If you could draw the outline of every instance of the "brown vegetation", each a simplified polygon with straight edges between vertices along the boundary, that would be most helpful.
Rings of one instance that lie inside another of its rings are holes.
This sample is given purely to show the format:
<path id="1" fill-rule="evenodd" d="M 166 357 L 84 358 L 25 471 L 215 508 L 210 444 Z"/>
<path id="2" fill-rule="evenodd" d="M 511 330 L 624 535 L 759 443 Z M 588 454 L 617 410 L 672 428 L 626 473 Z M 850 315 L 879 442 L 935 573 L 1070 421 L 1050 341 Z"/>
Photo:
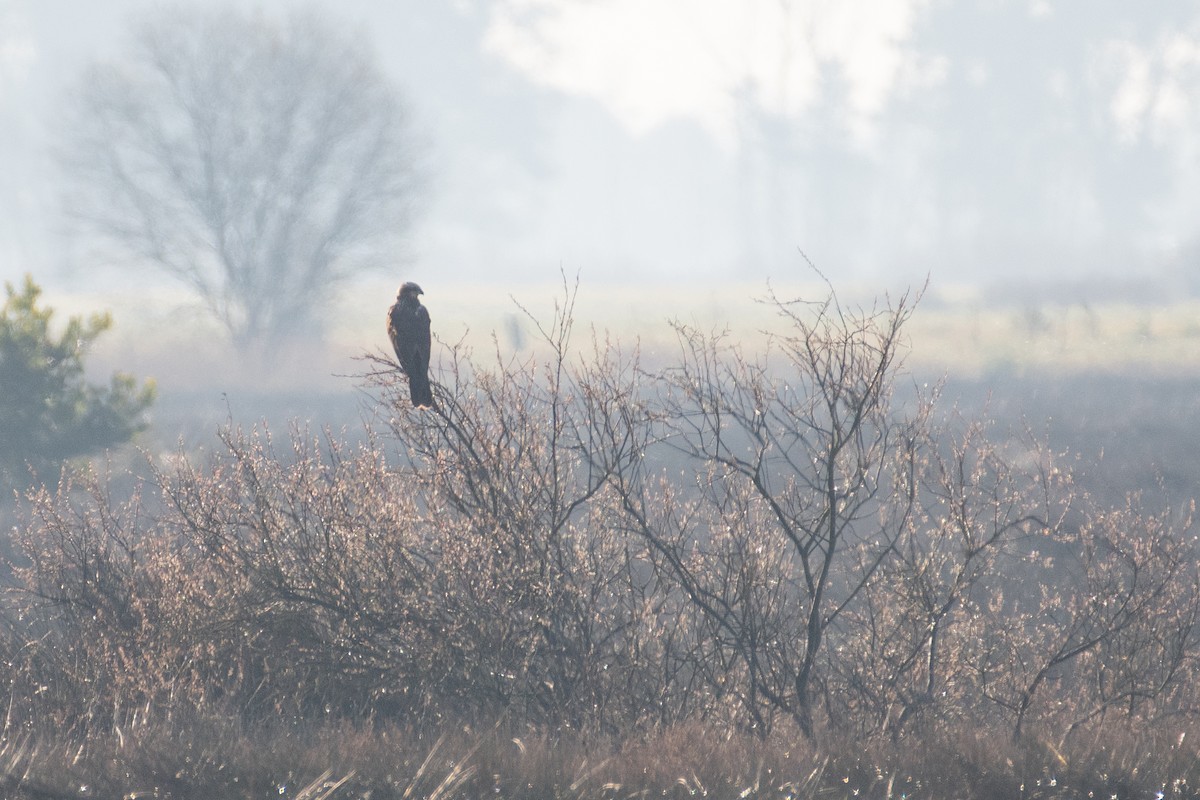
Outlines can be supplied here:
<path id="1" fill-rule="evenodd" d="M 1162 791 L 1185 797 L 1195 781 L 1196 621 L 1200 599 L 1190 518 L 1142 509 L 1137 498 L 1106 508 L 1074 484 L 1069 467 L 1034 441 L 992 440 L 987 424 L 958 418 L 904 382 L 902 333 L 914 303 L 907 296 L 882 309 L 843 309 L 834 295 L 814 304 L 767 300 L 786 326 L 760 355 L 744 354 L 730 338 L 678 325 L 679 357 L 669 369 L 644 370 L 637 352 L 595 337 L 581 357 L 571 343 L 573 296 L 569 291 L 542 333 L 540 355 L 488 363 L 452 346 L 443 357 L 434 410 L 410 411 L 404 380 L 387 360 L 372 357 L 366 380 L 379 397 L 378 429 L 357 446 L 295 428 L 282 443 L 270 430 L 225 429 L 219 457 L 164 459 L 134 497 L 112 498 L 104 481 L 88 477 L 30 493 L 17 529 L 0 647 L 10 684 L 3 756 L 12 792 L 66 797 L 86 783 L 94 796 L 399 797 L 423 796 L 590 797 L 670 796 L 817 797 L 829 789 L 890 797 L 1056 797 Z"/>

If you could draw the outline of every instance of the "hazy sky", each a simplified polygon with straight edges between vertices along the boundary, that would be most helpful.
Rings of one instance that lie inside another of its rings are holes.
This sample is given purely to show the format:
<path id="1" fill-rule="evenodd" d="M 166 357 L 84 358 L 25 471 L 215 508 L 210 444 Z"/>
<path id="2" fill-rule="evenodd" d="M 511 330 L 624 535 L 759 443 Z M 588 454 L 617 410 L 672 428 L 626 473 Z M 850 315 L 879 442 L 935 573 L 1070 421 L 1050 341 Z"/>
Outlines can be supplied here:
<path id="1" fill-rule="evenodd" d="M 595 282 L 745 281 L 802 270 L 801 249 L 834 278 L 891 284 L 932 276 L 934 285 L 1010 283 L 1092 285 L 1115 279 L 1123 287 L 1200 290 L 1200 6 L 1177 1 L 1003 0 L 348 0 L 328 5 L 328 13 L 362 34 L 409 96 L 434 177 L 425 212 L 414 236 L 411 273 L 433 280 L 507 282 L 553 278 L 561 268 Z M 31 269 L 50 283 L 92 274 L 57 235 L 56 180 L 45 154 L 64 87 L 89 59 L 119 54 L 128 19 L 151 4 L 134 0 L 0 0 L 0 273 L 7 279 Z M 302 4 L 275 0 L 260 5 L 268 15 Z"/>
<path id="2" fill-rule="evenodd" d="M 877 117 L 892 95 L 913 83 L 933 79 L 944 66 L 908 46 L 920 8 L 928 3 L 909 0 L 789 3 L 776 0 L 680 3 L 675 0 L 613 0 L 603 3 L 536 1 L 510 4 L 494 16 L 484 42 L 485 49 L 504 58 L 534 82 L 570 95 L 597 99 L 632 136 L 643 136 L 674 120 L 696 121 L 730 153 L 740 146 L 738 117 L 745 113 L 738 96 L 750 86 L 763 111 L 797 121 L 821 99 L 821 67 L 831 65 L 844 73 L 846 123 L 857 144 L 867 144 L 876 137 Z"/>

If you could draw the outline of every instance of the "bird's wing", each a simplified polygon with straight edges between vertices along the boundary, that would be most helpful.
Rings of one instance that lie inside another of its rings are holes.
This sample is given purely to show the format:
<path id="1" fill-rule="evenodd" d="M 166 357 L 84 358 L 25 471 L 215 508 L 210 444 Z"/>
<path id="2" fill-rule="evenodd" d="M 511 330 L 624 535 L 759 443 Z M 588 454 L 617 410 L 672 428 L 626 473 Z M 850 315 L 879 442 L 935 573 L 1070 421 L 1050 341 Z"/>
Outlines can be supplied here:
<path id="1" fill-rule="evenodd" d="M 403 353 L 404 347 L 403 323 L 402 320 L 403 311 L 398 302 L 390 308 L 388 316 L 387 329 L 388 335 L 398 359 L 403 363 L 404 357 Z"/>
<path id="2" fill-rule="evenodd" d="M 417 308 L 416 315 L 416 343 L 419 354 L 425 368 L 429 367 L 431 356 L 431 323 L 430 316 L 426 308 L 422 305 Z"/>

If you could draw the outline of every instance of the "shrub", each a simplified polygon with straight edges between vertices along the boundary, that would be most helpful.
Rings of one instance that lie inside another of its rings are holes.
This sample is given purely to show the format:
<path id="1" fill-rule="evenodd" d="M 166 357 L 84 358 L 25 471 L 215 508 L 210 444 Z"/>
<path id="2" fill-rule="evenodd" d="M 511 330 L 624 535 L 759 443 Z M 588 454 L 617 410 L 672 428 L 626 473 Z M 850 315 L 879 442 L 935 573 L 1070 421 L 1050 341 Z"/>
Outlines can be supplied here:
<path id="1" fill-rule="evenodd" d="M 155 398 L 155 385 L 149 381 L 139 388 L 131 375 L 116 372 L 107 388 L 90 385 L 84 379 L 84 350 L 112 325 L 108 314 L 93 314 L 87 321 L 73 316 L 59 337 L 50 334 L 53 309 L 38 306 L 41 290 L 28 275 L 20 291 L 6 282 L 6 301 L 0 312 L 0 415 L 0 484 L 24 485 L 29 475 L 55 479 L 58 466 L 71 457 L 90 454 L 125 442 L 146 426 L 143 415 Z"/>
<path id="2" fill-rule="evenodd" d="M 420 737 L 461 729 L 566 742 L 696 734 L 696 742 L 804 740 L 813 753 L 829 742 L 866 742 L 899 754 L 907 740 L 942 744 L 971 729 L 1054 758 L 1082 735 L 1117 727 L 1137 734 L 1195 707 L 1195 623 L 1200 605 L 1190 521 L 1128 505 L 1104 508 L 1076 486 L 1063 462 L 1033 442 L 992 439 L 987 425 L 937 413 L 937 396 L 899 396 L 901 331 L 911 308 L 908 298 L 882 310 L 848 311 L 832 296 L 816 306 L 771 301 L 786 325 L 761 358 L 750 360 L 727 340 L 680 327 L 680 362 L 662 372 L 644 370 L 639 355 L 595 336 L 585 348 L 571 347 L 572 294 L 568 292 L 532 357 L 484 362 L 455 347 L 444 358 L 436 410 L 411 410 L 401 375 L 383 358 L 366 378 L 380 395 L 380 427 L 356 447 L 297 428 L 280 445 L 269 429 L 223 431 L 223 451 L 204 462 L 182 456 L 161 462 L 140 494 L 115 503 L 98 477 L 30 494 L 1 642 L 12 673 L 12 718 L 100 738 L 143 721 L 197 713 L 238 726 L 283 725 L 304 732 L 342 725 L 405 729 Z"/>

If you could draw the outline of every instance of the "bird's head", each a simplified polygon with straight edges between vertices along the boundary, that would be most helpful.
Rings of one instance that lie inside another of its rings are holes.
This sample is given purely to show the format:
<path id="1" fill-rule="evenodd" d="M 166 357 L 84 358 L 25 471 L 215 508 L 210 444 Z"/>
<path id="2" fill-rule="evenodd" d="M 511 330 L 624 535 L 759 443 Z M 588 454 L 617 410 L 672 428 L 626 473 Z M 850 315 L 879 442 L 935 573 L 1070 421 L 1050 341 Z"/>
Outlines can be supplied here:
<path id="1" fill-rule="evenodd" d="M 417 283 L 409 281 L 404 283 L 399 289 L 397 295 L 399 299 L 406 298 L 414 299 L 419 295 L 423 294 L 423 291 Z"/>

